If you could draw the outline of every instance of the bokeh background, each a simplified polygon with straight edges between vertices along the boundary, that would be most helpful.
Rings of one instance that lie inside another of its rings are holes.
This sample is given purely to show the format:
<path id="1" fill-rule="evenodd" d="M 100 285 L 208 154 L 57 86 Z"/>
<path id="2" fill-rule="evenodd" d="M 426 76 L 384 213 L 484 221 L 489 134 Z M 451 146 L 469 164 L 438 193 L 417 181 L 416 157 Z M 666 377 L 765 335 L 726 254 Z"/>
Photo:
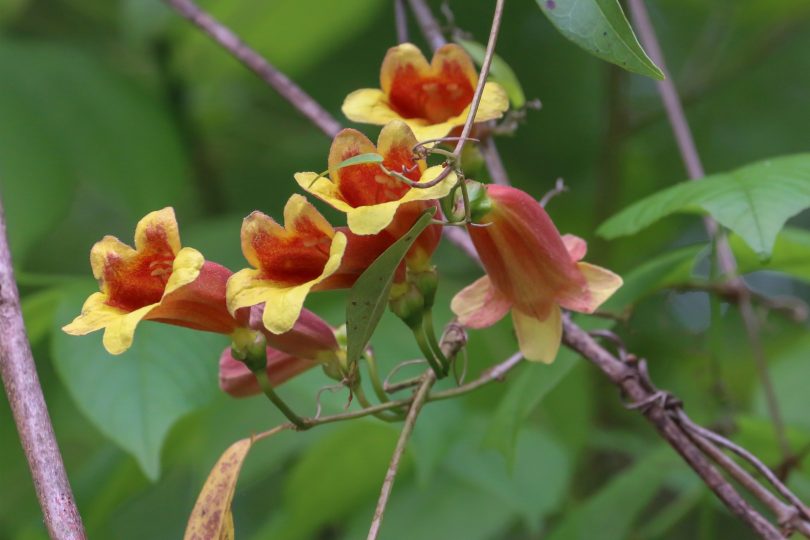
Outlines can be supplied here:
<path id="1" fill-rule="evenodd" d="M 324 169 L 329 141 L 268 87 L 156 0 L 0 0 L 0 184 L 28 329 L 55 429 L 90 538 L 179 538 L 202 483 L 220 453 L 232 442 L 282 421 L 264 399 L 234 400 L 218 392 L 216 363 L 225 339 L 145 323 L 133 349 L 122 357 L 109 357 L 100 346 L 100 335 L 69 339 L 60 332 L 93 288 L 88 262 L 89 246 L 106 233 L 130 242 L 136 221 L 147 212 L 169 205 L 176 207 L 184 243 L 235 270 L 244 266 L 238 242 L 241 218 L 254 209 L 277 215 L 294 189 L 293 172 Z M 553 366 L 522 366 L 507 379 L 461 399 L 429 405 L 420 419 L 383 526 L 382 539 L 734 539 L 750 537 L 638 415 L 624 410 L 615 389 L 593 367 L 565 352 Z M 596 60 L 559 36 L 532 0 L 508 1 L 498 52 L 515 70 L 528 97 L 543 101 L 514 136 L 497 139 L 513 183 L 539 197 L 561 176 L 571 188 L 548 207 L 560 229 L 588 239 L 591 261 L 625 274 L 656 258 L 705 241 L 697 217 L 668 218 L 642 234 L 608 243 L 595 236 L 597 225 L 630 202 L 686 178 L 652 81 Z M 810 114 L 810 6 L 805 0 L 653 0 L 648 3 L 708 172 L 721 172 L 765 157 L 808 151 Z M 359 420 L 269 439 L 254 447 L 242 474 L 233 505 L 239 539 L 352 539 L 364 537 L 399 428 L 373 420 Z M 649 359 L 655 381 L 682 397 L 694 419 L 721 429 L 775 466 L 781 461 L 737 313 L 726 305 L 710 326 L 709 300 L 701 293 L 660 292 L 637 297 L 629 323 L 616 326 L 633 351 Z M 201 2 L 341 119 L 342 98 L 355 88 L 376 86 L 380 61 L 395 39 L 392 3 L 378 0 L 211 0 Z M 793 449 L 798 452 L 810 441 L 807 388 L 810 377 L 808 326 L 771 313 L 764 324 L 765 343 Z M 6 400 L 0 406 L 0 539 L 35 540 L 47 537 Z M 767 268 L 748 278 L 761 292 L 809 297 L 810 259 L 807 243 L 790 258 L 790 277 Z M 512 353 L 516 344 L 508 322 L 472 335 L 468 364 L 472 376 Z M 442 274 L 439 323 L 449 320 L 448 298 L 478 274 L 449 244 L 436 255 Z M 402 323 L 386 316 L 374 339 L 383 369 L 418 355 Z M 482 42 L 488 33 L 492 2 L 450 1 L 457 25 Z M 316 391 L 330 382 L 316 370 L 287 384 L 280 392 L 299 410 L 313 412 Z M 308 305 L 334 323 L 342 322 L 344 292 L 314 295 Z M 810 470 L 800 463 L 789 475 L 791 486 L 810 501 Z M 342 409 L 346 395 L 325 396 L 328 410 Z M 799 239 L 808 220 L 800 215 L 790 223 Z M 414 41 L 425 45 L 412 23 Z"/>

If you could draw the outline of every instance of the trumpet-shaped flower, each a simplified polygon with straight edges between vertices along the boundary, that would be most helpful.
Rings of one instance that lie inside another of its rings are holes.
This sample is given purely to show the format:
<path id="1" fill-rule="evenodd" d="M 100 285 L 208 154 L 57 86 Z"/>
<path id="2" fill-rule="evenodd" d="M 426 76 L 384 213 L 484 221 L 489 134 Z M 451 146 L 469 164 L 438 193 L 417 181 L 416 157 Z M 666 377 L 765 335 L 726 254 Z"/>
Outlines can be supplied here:
<path id="1" fill-rule="evenodd" d="M 239 271 L 227 281 L 227 303 L 231 314 L 241 308 L 266 303 L 262 319 L 265 327 L 274 334 L 282 334 L 292 329 L 299 317 L 306 297 L 311 290 L 335 273 L 339 268 L 347 243 L 346 235 L 336 232 L 321 214 L 301 195 L 293 195 L 284 207 L 284 228 L 270 217 L 257 211 L 245 218 L 241 231 L 242 249 L 244 256 L 253 267 Z"/>
<path id="2" fill-rule="evenodd" d="M 234 358 L 230 348 L 226 348 L 220 356 L 219 367 L 219 385 L 223 391 L 234 397 L 245 397 L 261 393 L 262 391 L 255 376 L 243 362 Z M 269 380 L 274 387 L 278 386 L 292 378 L 320 364 L 314 361 L 299 357 L 267 346 L 266 352 L 267 356 L 266 372 Z"/>
<path id="3" fill-rule="evenodd" d="M 452 129 L 465 124 L 478 79 L 478 74 L 470 58 L 460 46 L 453 44 L 444 45 L 437 50 L 430 64 L 417 47 L 407 42 L 389 49 L 382 63 L 380 78 L 380 89 L 360 89 L 348 95 L 341 110 L 352 121 L 381 125 L 397 119 L 405 121 L 420 141 L 444 137 L 450 133 Z M 508 97 L 503 88 L 495 82 L 486 82 L 475 118 L 476 123 L 500 118 L 508 108 Z"/>
<path id="4" fill-rule="evenodd" d="M 413 187 L 386 172 L 391 171 L 401 174 L 413 182 L 426 183 L 437 178 L 444 168 L 440 166 L 427 168 L 424 160 L 415 159 L 412 149 L 418 142 L 405 122 L 395 121 L 386 125 L 380 133 L 377 147 L 363 134 L 353 129 L 344 129 L 333 140 L 328 159 L 330 179 L 311 172 L 298 173 L 294 176 L 299 185 L 305 190 L 346 214 L 349 228 L 353 233 L 360 235 L 374 235 L 387 228 L 395 236 L 408 229 L 422 212 L 437 199 L 446 196 L 456 182 L 456 175 L 451 173 L 435 185 L 425 188 Z M 382 167 L 376 163 L 364 163 L 337 168 L 344 161 L 355 156 L 368 153 L 377 153 L 383 158 Z"/>
<path id="5" fill-rule="evenodd" d="M 511 308 L 514 327 L 525 359 L 551 363 L 556 356 L 562 336 L 561 308 L 590 314 L 622 285 L 621 277 L 607 270 L 581 261 L 587 251 L 585 241 L 571 235 L 561 236 L 542 206 L 525 192 L 506 186 L 490 185 L 485 188 L 488 201 L 480 215 L 473 216 L 477 225 L 467 227 L 487 274 L 457 294 L 450 306 L 464 326 L 479 328 L 490 326 L 502 318 Z"/>
<path id="6" fill-rule="evenodd" d="M 81 314 L 62 329 L 68 334 L 81 335 L 104 328 L 103 345 L 112 354 L 120 354 L 130 347 L 137 326 L 141 320 L 155 320 L 196 329 L 228 334 L 239 324 L 228 312 L 223 301 L 226 281 L 231 274 L 229 270 L 215 263 L 205 261 L 199 252 L 191 248 L 181 248 L 177 223 L 172 207 L 147 214 L 136 226 L 134 249 L 111 236 L 106 236 L 92 247 L 90 260 L 93 274 L 100 284 L 100 291 L 91 295 L 84 304 Z"/>

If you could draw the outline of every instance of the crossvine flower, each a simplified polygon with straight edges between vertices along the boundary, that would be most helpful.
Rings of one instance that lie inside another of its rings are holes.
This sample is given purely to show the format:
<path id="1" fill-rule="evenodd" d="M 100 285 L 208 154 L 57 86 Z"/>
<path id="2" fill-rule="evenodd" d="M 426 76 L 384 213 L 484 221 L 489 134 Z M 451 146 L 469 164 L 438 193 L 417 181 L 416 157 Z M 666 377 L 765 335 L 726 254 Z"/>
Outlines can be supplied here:
<path id="1" fill-rule="evenodd" d="M 396 172 L 414 182 L 426 183 L 436 178 L 444 169 L 440 166 L 427 168 L 424 160 L 416 159 L 412 150 L 418 142 L 405 122 L 395 121 L 387 124 L 380 132 L 377 147 L 364 135 L 355 129 L 344 129 L 333 140 L 328 159 L 329 179 L 312 172 L 296 173 L 295 179 L 303 189 L 346 214 L 349 230 L 356 235 L 376 235 L 385 231 L 395 239 L 404 234 L 427 207 L 436 206 L 435 200 L 447 195 L 458 179 L 452 173 L 435 185 L 427 188 L 412 187 L 388 172 Z M 432 225 L 418 238 L 408 258 L 412 261 L 417 257 L 429 259 L 440 239 L 440 228 Z M 347 159 L 367 153 L 378 153 L 382 158 L 382 163 L 364 163 L 337 168 Z"/>
<path id="2" fill-rule="evenodd" d="M 290 197 L 284 208 L 284 227 L 272 218 L 258 211 L 253 212 L 244 220 L 241 232 L 242 252 L 252 268 L 243 269 L 233 275 L 227 282 L 227 309 L 233 314 L 239 309 L 265 303 L 262 319 L 265 328 L 275 334 L 281 334 L 293 328 L 301 313 L 304 301 L 310 291 L 335 273 L 339 268 L 347 243 L 346 235 L 334 229 L 322 215 L 302 196 L 297 194 Z"/>
<path id="3" fill-rule="evenodd" d="M 526 359 L 551 363 L 559 350 L 562 332 L 561 308 L 591 314 L 621 286 L 623 279 L 608 270 L 582 261 L 587 249 L 585 241 L 572 235 L 561 236 L 543 207 L 527 193 L 513 187 L 494 185 L 471 187 L 471 196 L 474 202 L 473 225 L 467 227 L 487 274 L 459 292 L 452 301 L 451 308 L 462 324 L 471 328 L 482 328 L 490 326 L 505 316 L 510 310 L 521 351 Z"/>
<path id="4" fill-rule="evenodd" d="M 80 315 L 62 329 L 70 335 L 82 335 L 104 328 L 103 346 L 112 354 L 121 354 L 131 346 L 136 328 L 142 320 L 154 320 L 201 330 L 229 334 L 239 325 L 227 310 L 224 302 L 225 284 L 231 272 L 218 264 L 206 261 L 198 251 L 188 247 L 182 248 L 173 208 L 165 208 L 147 215 L 136 225 L 134 249 L 112 236 L 106 236 L 94 245 L 91 251 L 90 261 L 94 277 L 99 281 L 100 292 L 91 295 L 84 304 Z"/>
<path id="5" fill-rule="evenodd" d="M 436 51 L 430 64 L 416 45 L 405 43 L 389 49 L 382 63 L 379 89 L 362 89 L 354 91 L 346 97 L 342 109 L 347 118 L 357 122 L 383 125 L 393 120 L 402 120 L 410 126 L 417 139 L 421 141 L 443 137 L 466 121 L 478 79 L 478 74 L 470 58 L 461 46 L 447 43 Z M 486 82 L 474 122 L 482 122 L 500 118 L 508 108 L 509 102 L 505 90 L 495 82 Z"/>

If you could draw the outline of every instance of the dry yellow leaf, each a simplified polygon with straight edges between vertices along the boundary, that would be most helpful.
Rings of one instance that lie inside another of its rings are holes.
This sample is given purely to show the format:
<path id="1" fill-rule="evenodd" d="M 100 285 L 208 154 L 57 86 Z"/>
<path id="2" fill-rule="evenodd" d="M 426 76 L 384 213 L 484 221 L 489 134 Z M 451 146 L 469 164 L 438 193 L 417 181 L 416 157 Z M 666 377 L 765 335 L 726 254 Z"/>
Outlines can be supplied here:
<path id="1" fill-rule="evenodd" d="M 184 540 L 234 540 L 234 528 L 231 505 L 240 470 L 245 458 L 253 443 L 253 438 L 239 440 L 230 446 L 222 455 L 210 473 L 202 489 L 189 518 Z"/>

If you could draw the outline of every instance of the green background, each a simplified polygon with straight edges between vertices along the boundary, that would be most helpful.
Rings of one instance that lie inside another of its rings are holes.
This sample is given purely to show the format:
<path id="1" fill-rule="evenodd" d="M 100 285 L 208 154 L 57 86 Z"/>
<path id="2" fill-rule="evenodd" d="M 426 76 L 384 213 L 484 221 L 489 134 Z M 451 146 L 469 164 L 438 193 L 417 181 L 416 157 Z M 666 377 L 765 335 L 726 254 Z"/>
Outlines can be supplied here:
<path id="1" fill-rule="evenodd" d="M 60 332 L 91 289 L 88 248 L 106 233 L 130 242 L 136 221 L 147 212 L 170 204 L 177 210 L 183 242 L 235 270 L 244 267 L 238 241 L 241 218 L 256 208 L 277 216 L 294 187 L 293 172 L 324 169 L 329 141 L 268 87 L 156 0 L 0 0 L 0 184 L 27 323 L 49 409 L 90 538 L 178 538 L 209 469 L 229 443 L 282 421 L 262 398 L 235 400 L 218 392 L 216 363 L 225 339 L 145 323 L 131 352 L 115 359 L 103 353 L 99 335 L 71 339 Z M 553 366 L 520 366 L 507 380 L 457 400 L 428 405 L 419 421 L 382 528 L 382 539 L 702 539 L 750 537 L 638 415 L 624 410 L 616 390 L 594 367 L 566 352 Z M 497 141 L 513 183 L 539 197 L 561 176 L 571 189 L 548 206 L 558 228 L 589 240 L 589 260 L 623 274 L 679 248 L 705 243 L 699 217 L 666 218 L 636 236 L 605 242 L 594 235 L 598 224 L 630 203 L 686 177 L 652 81 L 595 59 L 560 36 L 532 0 L 513 0 L 507 4 L 498 52 L 514 69 L 527 96 L 543 102 L 514 135 Z M 648 3 L 708 173 L 722 172 L 766 157 L 808 151 L 810 108 L 810 10 L 804 0 L 744 1 L 654 0 Z M 276 436 L 257 445 L 248 458 L 233 501 L 237 537 L 241 539 L 351 539 L 364 537 L 398 428 L 369 419 Z M 682 397 L 694 419 L 728 433 L 773 466 L 781 460 L 736 310 L 721 305 L 711 325 L 707 296 L 664 291 L 638 300 L 629 322 L 615 326 L 633 351 L 648 359 L 655 382 Z M 339 118 L 342 99 L 353 89 L 377 86 L 380 60 L 395 40 L 392 2 L 311 0 L 283 1 L 220 0 L 201 2 Z M 810 362 L 806 325 L 772 312 L 764 323 L 765 346 L 795 452 L 810 440 L 806 393 Z M 8 406 L 0 407 L 0 538 L 31 540 L 47 537 Z M 786 246 L 791 266 L 784 262 L 749 276 L 757 291 L 809 298 L 810 242 Z M 472 334 L 469 359 L 472 376 L 510 355 L 517 345 L 508 322 Z M 437 321 L 447 322 L 451 295 L 480 274 L 451 246 L 442 246 L 436 257 L 442 276 Z M 383 370 L 419 354 L 401 323 L 386 314 L 374 340 Z M 450 1 L 459 26 L 484 42 L 494 2 Z M 280 392 L 299 410 L 312 414 L 316 391 L 330 381 L 315 370 L 285 385 Z M 315 294 L 307 304 L 334 324 L 342 322 L 344 292 Z M 801 464 L 788 479 L 799 495 L 810 501 L 810 472 Z M 346 395 L 325 396 L 328 410 L 341 411 Z M 808 217 L 800 215 L 789 223 L 800 238 Z M 375 128 L 353 125 L 376 138 Z M 414 41 L 425 46 L 413 24 Z"/>

